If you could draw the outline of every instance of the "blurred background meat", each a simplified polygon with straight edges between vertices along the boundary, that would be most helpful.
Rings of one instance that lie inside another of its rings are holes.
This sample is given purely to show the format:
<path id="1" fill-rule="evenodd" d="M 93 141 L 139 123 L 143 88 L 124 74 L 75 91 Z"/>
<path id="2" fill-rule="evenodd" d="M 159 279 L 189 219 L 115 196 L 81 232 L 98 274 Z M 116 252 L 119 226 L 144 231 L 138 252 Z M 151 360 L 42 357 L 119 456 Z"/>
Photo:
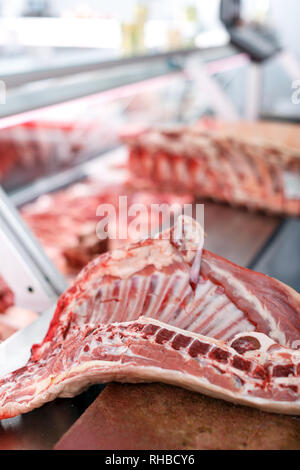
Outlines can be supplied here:
<path id="1" fill-rule="evenodd" d="M 68 276 L 74 276 L 91 260 L 96 256 L 110 249 L 114 249 L 127 243 L 134 241 L 130 235 L 124 239 L 119 239 L 120 225 L 124 219 L 128 226 L 135 216 L 128 217 L 128 213 L 120 214 L 122 208 L 119 204 L 119 196 L 127 197 L 127 208 L 136 203 L 142 205 L 148 210 L 144 220 L 140 218 L 140 232 L 146 237 L 150 230 L 158 232 L 161 227 L 161 218 L 155 222 L 151 216 L 151 204 L 157 204 L 177 205 L 178 215 L 184 204 L 192 203 L 194 198 L 190 195 L 177 195 L 169 193 L 137 190 L 125 183 L 122 185 L 110 184 L 95 179 L 79 183 L 55 193 L 42 196 L 32 203 L 24 207 L 21 212 L 24 219 L 41 243 L 49 257 L 54 261 L 59 270 Z M 110 234 L 104 235 L 102 240 L 96 232 L 97 225 L 101 219 L 97 214 L 97 209 L 103 204 L 111 204 L 115 210 L 116 220 L 110 220 L 109 225 Z M 117 237 L 111 236 L 114 230 Z"/>
<path id="2" fill-rule="evenodd" d="M 295 215 L 300 215 L 300 126 L 265 122 L 244 122 L 226 123 L 209 119 L 201 121 L 195 125 L 178 128 L 178 126 L 148 130 L 141 134 L 124 138 L 129 145 L 129 166 L 133 180 L 137 178 L 155 187 L 167 187 L 171 192 L 179 188 L 183 191 L 188 191 L 198 197 L 205 197 L 258 210 Z"/>
<path id="3" fill-rule="evenodd" d="M 13 292 L 2 277 L 0 275 L 0 313 L 4 313 L 7 309 L 13 305 L 14 305 L 14 296 Z"/>
<path id="4" fill-rule="evenodd" d="M 24 309 L 20 307 L 12 306 L 5 311 L 3 315 L 0 316 L 0 341 L 3 341 L 16 332 L 21 329 L 26 327 L 32 322 L 38 318 L 37 313 Z"/>
<path id="5" fill-rule="evenodd" d="M 15 301 L 15 297 L 13 291 L 7 284 L 1 275 L 0 278 L 0 341 L 7 339 L 11 335 L 20 329 L 28 325 L 37 318 L 37 314 L 31 311 L 18 307 L 14 305 Z"/>

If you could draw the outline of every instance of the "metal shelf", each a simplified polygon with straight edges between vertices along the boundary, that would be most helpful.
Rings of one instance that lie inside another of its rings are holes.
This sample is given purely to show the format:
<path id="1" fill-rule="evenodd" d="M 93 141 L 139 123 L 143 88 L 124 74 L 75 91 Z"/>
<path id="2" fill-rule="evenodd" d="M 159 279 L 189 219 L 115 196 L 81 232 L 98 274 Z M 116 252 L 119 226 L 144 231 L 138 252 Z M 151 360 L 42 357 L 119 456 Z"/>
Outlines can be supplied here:
<path id="1" fill-rule="evenodd" d="M 168 51 L 159 52 L 155 51 L 144 54 L 128 56 L 122 55 L 113 55 L 110 57 L 105 53 L 101 59 L 99 52 L 90 51 L 85 53 L 75 54 L 66 54 L 63 58 L 59 57 L 46 65 L 37 64 L 29 70 L 12 70 L 6 73 L 1 72 L 1 79 L 5 81 L 7 88 L 11 88 L 35 81 L 64 77 L 76 74 L 111 69 L 116 67 L 132 65 L 147 64 L 154 61 L 161 60 L 175 62 L 191 54 L 201 54 L 204 60 L 216 60 L 237 52 L 232 46 L 219 46 L 221 47 L 203 48 L 194 48 L 176 49 Z"/>
<path id="2" fill-rule="evenodd" d="M 51 61 L 52 65 L 44 65 L 37 64 L 29 70 L 13 71 L 7 73 L 1 74 L 1 79 L 5 81 L 7 88 L 11 88 L 35 81 L 64 77 L 76 74 L 109 69 L 117 67 L 135 64 L 148 63 L 154 60 L 170 60 L 177 57 L 183 57 L 192 53 L 199 52 L 196 48 L 184 49 L 158 53 L 151 53 L 143 55 L 129 56 L 114 56 L 110 58 L 106 57 L 100 58 L 99 53 L 83 53 L 76 55 L 65 56 L 65 60 L 61 61 L 61 57 Z"/>
<path id="3" fill-rule="evenodd" d="M 127 57 L 123 57 L 101 60 L 94 58 L 76 60 L 51 67 L 41 67 L 17 73 L 1 74 L 1 78 L 5 83 L 7 90 L 6 104 L 0 107 L 0 119 L 18 115 L 49 106 L 61 103 L 129 84 L 183 70 L 186 58 L 192 55 L 197 55 L 205 63 L 236 55 L 237 51 L 231 45 L 213 48 L 201 49 L 194 48 Z"/>

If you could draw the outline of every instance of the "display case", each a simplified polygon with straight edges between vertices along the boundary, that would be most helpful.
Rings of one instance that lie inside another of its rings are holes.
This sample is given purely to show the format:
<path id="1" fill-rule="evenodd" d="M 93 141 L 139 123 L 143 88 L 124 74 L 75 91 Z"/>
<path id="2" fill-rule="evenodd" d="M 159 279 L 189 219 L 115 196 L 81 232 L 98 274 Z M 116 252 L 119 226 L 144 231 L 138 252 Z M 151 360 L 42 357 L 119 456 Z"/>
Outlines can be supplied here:
<path id="1" fill-rule="evenodd" d="M 29 75 L 19 75 L 7 90 L 6 105 L 0 108 L 0 183 L 34 232 L 34 216 L 40 213 L 49 217 L 51 230 L 47 233 L 47 237 L 70 235 L 68 223 L 86 212 L 94 233 L 95 214 L 99 198 L 106 191 L 115 191 L 110 179 L 112 172 L 118 186 L 126 172 L 127 151 L 120 140 L 123 134 L 152 126 L 194 123 L 205 116 L 226 119 L 244 119 L 248 117 L 248 81 L 251 64 L 248 56 L 230 46 L 204 49 L 189 49 L 100 62 L 76 65 L 76 74 L 72 75 L 68 64 L 56 73 L 45 70 L 36 74 L 34 83 L 28 84 Z M 280 279 L 296 289 L 300 290 L 299 249 L 300 222 L 295 220 L 253 212 L 206 200 L 205 205 L 205 230 L 207 234 L 207 248 L 245 267 L 250 267 Z M 2 421 L 0 436 L 1 446 L 7 448 L 50 449 L 100 392 L 102 388 L 97 386 L 76 398 L 57 401 L 23 417 Z M 59 269 L 63 264 L 51 245 L 46 252 Z M 71 215 L 62 221 L 59 207 L 65 199 Z M 79 234 L 82 247 L 90 249 L 89 243 L 91 232 Z M 92 205 L 81 199 L 82 195 L 94 196 Z M 102 252 L 103 247 L 98 245 L 93 255 Z M 74 256 L 72 249 L 67 251 L 67 256 Z M 42 80 L 42 76 L 51 76 L 51 80 Z M 55 197 L 51 200 L 47 197 L 50 193 Z M 282 250 L 282 236 L 285 246 Z M 96 246 L 93 239 L 92 248 Z"/>
<path id="2" fill-rule="evenodd" d="M 69 76 L 68 66 L 63 77 L 57 77 L 50 80 L 37 80 L 29 85 L 25 83 L 7 89 L 6 103 L 0 107 L 0 144 L 3 156 L 1 163 L 0 174 L 1 181 L 6 190 L 11 191 L 30 183 L 38 177 L 49 176 L 59 171 L 74 167 L 89 159 L 96 157 L 104 151 L 118 145 L 120 133 L 128 126 L 146 126 L 156 122 L 164 123 L 193 122 L 205 114 L 218 114 L 219 110 L 215 108 L 216 100 L 209 99 L 200 80 L 189 72 L 187 65 L 191 60 L 205 66 L 205 74 L 209 80 L 217 77 L 215 88 L 226 89 L 223 101 L 232 101 L 230 107 L 235 109 L 236 116 L 244 116 L 246 110 L 243 90 L 246 86 L 246 75 L 249 62 L 246 56 L 228 47 L 201 50 L 191 49 L 105 62 L 98 65 L 98 69 L 92 72 L 82 64 L 82 72 Z"/>

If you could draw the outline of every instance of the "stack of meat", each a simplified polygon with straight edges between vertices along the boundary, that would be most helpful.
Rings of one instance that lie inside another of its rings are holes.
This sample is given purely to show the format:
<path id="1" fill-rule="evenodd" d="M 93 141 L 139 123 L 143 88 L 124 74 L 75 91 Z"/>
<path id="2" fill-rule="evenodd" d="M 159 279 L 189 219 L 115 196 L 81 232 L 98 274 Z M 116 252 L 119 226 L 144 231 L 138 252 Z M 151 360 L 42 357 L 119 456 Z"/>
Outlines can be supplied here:
<path id="1" fill-rule="evenodd" d="M 107 129 L 105 125 L 105 132 L 102 123 L 99 119 L 79 119 L 76 121 L 73 116 L 62 116 L 59 120 L 55 114 L 52 120 L 51 116 L 22 123 L 16 126 L 1 130 L 0 135 L 0 152 L 1 156 L 0 167 L 0 182 L 12 176 L 17 172 L 21 173 L 21 177 L 28 173 L 34 177 L 63 167 L 67 167 L 74 162 L 91 155 L 99 151 L 99 141 L 102 147 L 111 145 L 115 140 L 115 134 Z"/>
<path id="2" fill-rule="evenodd" d="M 143 180 L 146 185 L 162 187 L 169 190 L 180 188 L 198 197 L 206 197 L 273 213 L 283 213 L 293 215 L 300 215 L 300 132 L 298 126 L 269 123 L 221 123 L 214 121 L 203 121 L 191 127 L 174 127 L 162 129 L 151 129 L 139 134 L 124 137 L 130 149 L 129 167 L 134 180 Z"/>
<path id="3" fill-rule="evenodd" d="M 15 297 L 13 292 L 4 279 L 0 275 L 0 342 L 4 340 L 21 328 L 25 327 L 38 317 L 36 314 L 32 312 L 15 306 Z"/>
<path id="4" fill-rule="evenodd" d="M 53 194 L 44 195 L 34 202 L 22 208 L 22 215 L 25 220 L 59 270 L 71 278 L 75 275 L 94 257 L 108 250 L 117 248 L 133 240 L 129 232 L 126 239 L 119 237 L 120 224 L 128 225 L 134 217 L 122 212 L 126 210 L 119 205 L 119 197 L 127 196 L 127 208 L 134 204 L 142 204 L 148 211 L 144 219 L 138 221 L 142 226 L 143 236 L 147 236 L 149 229 L 159 231 L 161 227 L 159 222 L 151 220 L 151 204 L 177 204 L 180 209 L 184 204 L 193 202 L 192 196 L 187 195 L 177 196 L 167 193 L 149 192 L 140 190 L 134 191 L 128 186 L 114 184 L 109 186 L 97 180 L 88 180 Z M 97 209 L 108 204 L 114 209 L 116 218 L 109 220 L 109 232 L 107 238 L 96 233 L 97 225 L 106 215 L 97 215 Z M 112 236 L 112 230 L 117 235 Z M 156 223 L 157 227 L 152 226 Z"/>
<path id="5" fill-rule="evenodd" d="M 96 223 L 97 219 L 96 214 L 97 207 L 102 203 L 108 202 L 107 192 L 90 182 L 77 184 L 71 187 L 53 194 L 43 195 L 34 202 L 24 207 L 21 212 L 23 217 L 41 243 L 49 257 L 52 259 L 60 270 L 67 275 L 76 273 L 91 259 L 93 255 L 101 253 L 106 250 L 106 242 L 99 240 L 96 236 Z"/>

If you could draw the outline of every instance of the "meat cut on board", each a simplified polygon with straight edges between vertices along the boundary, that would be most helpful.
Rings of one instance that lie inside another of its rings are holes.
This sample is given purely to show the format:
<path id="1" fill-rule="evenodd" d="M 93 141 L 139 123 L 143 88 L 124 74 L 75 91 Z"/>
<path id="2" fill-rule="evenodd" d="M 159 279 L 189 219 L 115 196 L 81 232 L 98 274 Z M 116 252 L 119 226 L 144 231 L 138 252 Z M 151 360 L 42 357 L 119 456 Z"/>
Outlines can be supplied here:
<path id="1" fill-rule="evenodd" d="M 197 197 L 207 197 L 233 204 L 280 214 L 300 215 L 300 126 L 264 122 L 256 123 L 245 122 L 231 123 L 222 123 L 211 120 L 207 120 L 190 127 L 178 127 L 162 129 L 149 129 L 137 135 L 124 136 L 124 140 L 129 146 L 129 168 L 134 180 L 144 180 L 148 186 L 162 186 L 170 190 L 179 189 L 189 191 Z"/>
<path id="2" fill-rule="evenodd" d="M 203 231 L 199 224 L 189 217 L 179 217 L 173 228 L 162 233 L 154 239 L 146 239 L 100 256 L 84 268 L 73 285 L 61 297 L 48 331 L 42 343 L 33 347 L 31 357 L 26 366 L 2 378 L 0 382 L 0 417 L 4 419 L 29 411 L 57 397 L 70 397 L 79 393 L 91 384 L 111 381 L 128 382 L 147 382 L 159 381 L 173 384 L 236 403 L 240 403 L 270 411 L 291 414 L 300 414 L 300 295 L 279 281 L 238 266 L 203 249 Z"/>

